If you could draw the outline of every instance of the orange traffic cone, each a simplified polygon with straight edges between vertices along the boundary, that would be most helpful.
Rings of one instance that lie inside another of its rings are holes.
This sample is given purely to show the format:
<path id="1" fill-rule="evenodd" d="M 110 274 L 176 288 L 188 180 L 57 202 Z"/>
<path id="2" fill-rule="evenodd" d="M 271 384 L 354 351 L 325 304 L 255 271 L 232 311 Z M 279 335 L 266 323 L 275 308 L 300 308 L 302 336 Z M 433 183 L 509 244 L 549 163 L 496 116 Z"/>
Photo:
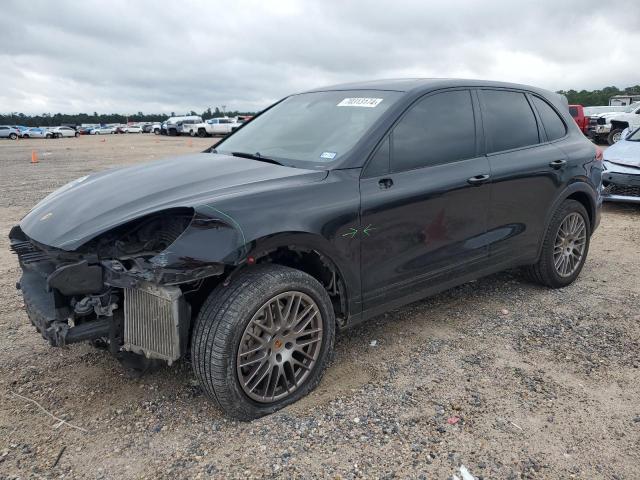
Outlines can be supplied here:
<path id="1" fill-rule="evenodd" d="M 105 140 L 104 138 L 100 140 L 103 144 L 104 143 L 106 142 L 106 138 Z"/>
<path id="2" fill-rule="evenodd" d="M 38 163 L 38 159 L 37 152 L 34 150 L 33 149 L 31 156 L 31 163 L 34 164 Z"/>

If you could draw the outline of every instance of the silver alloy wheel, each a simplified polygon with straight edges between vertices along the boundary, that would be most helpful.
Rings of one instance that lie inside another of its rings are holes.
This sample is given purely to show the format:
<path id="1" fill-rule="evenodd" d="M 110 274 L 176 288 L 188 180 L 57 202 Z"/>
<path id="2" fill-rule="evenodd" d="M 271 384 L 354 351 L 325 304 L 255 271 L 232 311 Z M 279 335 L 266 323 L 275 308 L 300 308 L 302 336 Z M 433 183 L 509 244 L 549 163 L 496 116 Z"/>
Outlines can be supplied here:
<path id="1" fill-rule="evenodd" d="M 584 218 L 579 213 L 573 212 L 565 217 L 559 226 L 554 245 L 553 255 L 555 270 L 562 277 L 569 277 L 579 268 L 584 254 L 586 243 L 586 226 Z"/>
<path id="2" fill-rule="evenodd" d="M 322 345 L 323 323 L 319 308 L 311 297 L 299 291 L 289 291 L 277 295 L 260 307 L 248 324 L 241 338 L 236 360 L 236 367 L 238 379 L 245 394 L 256 402 L 269 403 L 286 397 L 302 386 L 317 362 Z"/>

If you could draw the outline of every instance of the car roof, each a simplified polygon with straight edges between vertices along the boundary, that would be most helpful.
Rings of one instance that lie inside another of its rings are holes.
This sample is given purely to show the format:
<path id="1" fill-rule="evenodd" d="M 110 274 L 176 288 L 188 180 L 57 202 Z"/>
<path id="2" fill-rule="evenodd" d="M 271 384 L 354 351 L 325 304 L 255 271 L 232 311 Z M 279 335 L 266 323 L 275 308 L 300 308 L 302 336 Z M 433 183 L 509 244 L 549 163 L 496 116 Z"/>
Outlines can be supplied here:
<path id="1" fill-rule="evenodd" d="M 432 90 L 443 88 L 460 87 L 483 87 L 512 88 L 543 92 L 547 92 L 539 88 L 521 84 L 497 81 L 470 79 L 438 78 L 402 78 L 398 79 L 386 79 L 367 81 L 340 84 L 312 89 L 303 93 L 326 91 L 353 90 L 386 90 L 413 93 L 426 92 Z"/>

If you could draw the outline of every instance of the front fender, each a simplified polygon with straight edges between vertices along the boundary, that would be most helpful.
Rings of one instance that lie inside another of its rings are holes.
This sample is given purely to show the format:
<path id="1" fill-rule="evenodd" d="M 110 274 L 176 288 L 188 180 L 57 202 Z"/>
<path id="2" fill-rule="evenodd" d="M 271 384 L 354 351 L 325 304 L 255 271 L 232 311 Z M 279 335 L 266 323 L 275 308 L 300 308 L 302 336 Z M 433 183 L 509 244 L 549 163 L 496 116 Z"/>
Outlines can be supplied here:
<path id="1" fill-rule="evenodd" d="M 223 197 L 210 204 L 202 204 L 194 208 L 195 214 L 193 221 L 171 246 L 151 261 L 157 265 L 175 269 L 214 264 L 223 264 L 232 268 L 245 262 L 250 252 L 256 256 L 262 251 L 287 246 L 294 246 L 316 250 L 334 262 L 352 293 L 359 296 L 359 268 L 360 256 L 359 241 L 343 236 L 344 232 L 359 223 L 360 194 L 359 189 L 359 169 L 333 171 L 322 181 L 300 185 L 291 183 L 276 190 L 259 191 L 249 195 Z"/>

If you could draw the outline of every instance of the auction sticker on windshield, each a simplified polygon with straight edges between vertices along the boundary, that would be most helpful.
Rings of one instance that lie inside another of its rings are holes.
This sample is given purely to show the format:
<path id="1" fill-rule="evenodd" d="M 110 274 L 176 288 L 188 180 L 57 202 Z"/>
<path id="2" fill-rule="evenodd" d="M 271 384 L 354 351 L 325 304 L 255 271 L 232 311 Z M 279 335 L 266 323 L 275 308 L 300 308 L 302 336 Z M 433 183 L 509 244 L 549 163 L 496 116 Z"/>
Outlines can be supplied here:
<path id="1" fill-rule="evenodd" d="M 377 106 L 384 99 L 380 98 L 366 98 L 361 97 L 357 98 L 346 98 L 336 105 L 342 107 L 365 107 L 372 108 Z"/>

